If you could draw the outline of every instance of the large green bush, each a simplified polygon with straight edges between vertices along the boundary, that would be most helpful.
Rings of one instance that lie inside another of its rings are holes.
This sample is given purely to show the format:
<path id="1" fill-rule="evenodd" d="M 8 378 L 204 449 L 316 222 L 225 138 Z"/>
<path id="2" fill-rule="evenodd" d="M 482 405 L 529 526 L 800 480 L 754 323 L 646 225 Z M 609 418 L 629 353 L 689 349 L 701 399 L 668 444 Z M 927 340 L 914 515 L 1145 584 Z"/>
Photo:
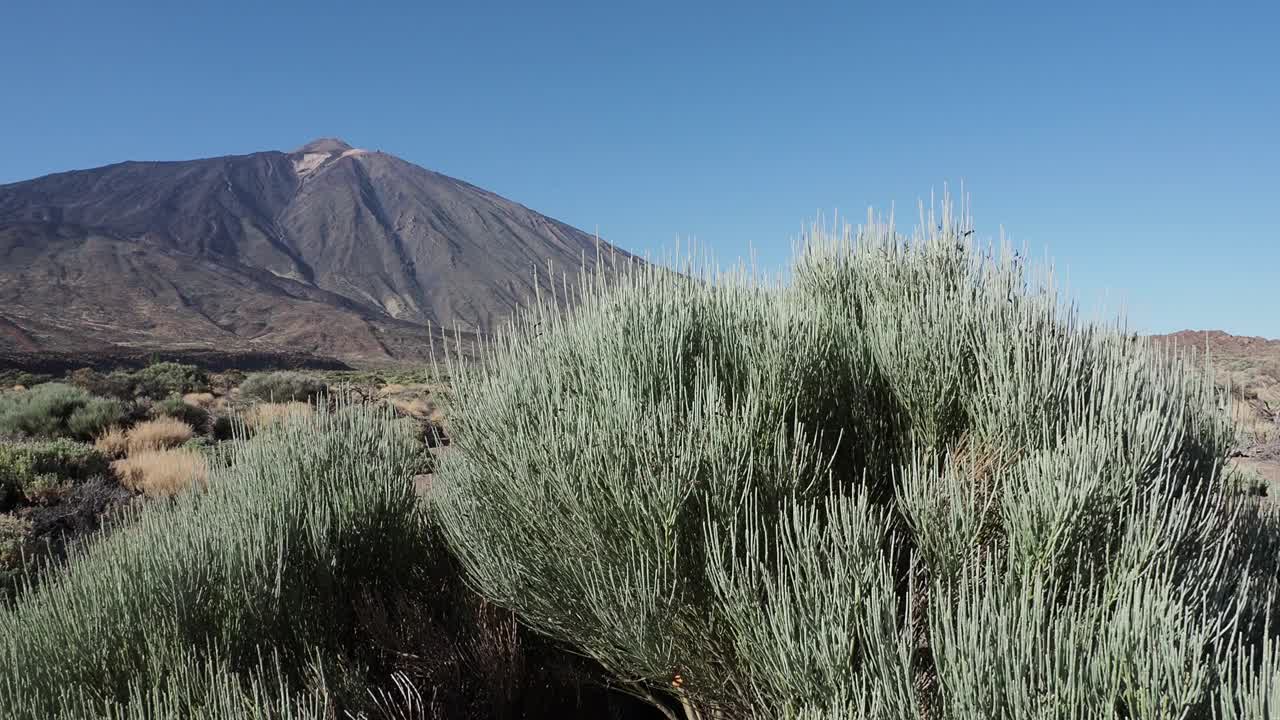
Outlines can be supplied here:
<path id="1" fill-rule="evenodd" d="M 740 274 L 690 277 L 651 267 L 628 269 L 620 279 L 584 278 L 572 314 L 544 298 L 477 363 L 449 362 L 455 388 L 450 453 L 442 457 L 433 496 L 447 534 L 478 589 L 533 627 L 600 661 L 622 686 L 674 718 L 1262 718 L 1280 706 L 1276 619 L 1277 521 L 1238 490 L 1222 466 L 1234 435 L 1206 372 L 1115 327 L 1086 323 L 1055 294 L 1049 273 L 1036 273 L 1012 251 L 982 252 L 946 212 L 913 239 L 873 222 L 854 238 L 812 237 L 784 286 Z"/>
<path id="2" fill-rule="evenodd" d="M 126 414 L 124 408 L 117 400 L 95 397 L 80 388 L 60 383 L 47 383 L 26 391 L 0 395 L 0 435 L 5 434 L 46 438 L 71 437 L 89 440 L 109 426 L 120 422 Z"/>
<path id="3" fill-rule="evenodd" d="M 294 401 L 305 402 L 313 401 L 328 390 L 326 384 L 320 379 L 304 373 L 291 371 L 278 371 L 250 375 L 240 387 L 240 395 L 246 399 L 277 403 Z"/>

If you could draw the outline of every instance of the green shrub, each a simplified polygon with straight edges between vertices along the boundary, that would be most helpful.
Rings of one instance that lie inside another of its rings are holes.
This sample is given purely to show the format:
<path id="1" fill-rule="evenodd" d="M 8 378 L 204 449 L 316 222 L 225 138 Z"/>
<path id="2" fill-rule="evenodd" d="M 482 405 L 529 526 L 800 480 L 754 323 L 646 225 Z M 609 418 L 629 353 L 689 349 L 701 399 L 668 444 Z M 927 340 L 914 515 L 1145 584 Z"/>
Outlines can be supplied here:
<path id="1" fill-rule="evenodd" d="M 240 393 L 243 398 L 254 400 L 279 403 L 295 401 L 302 402 L 311 402 L 328 390 L 323 381 L 303 373 L 288 371 L 255 374 L 248 377 L 240 387 Z"/>
<path id="2" fill-rule="evenodd" d="M 133 390 L 136 395 L 157 400 L 171 396 L 195 392 L 207 392 L 209 388 L 209 379 L 207 373 L 199 367 L 172 362 L 161 362 L 149 366 L 133 374 L 134 384 Z"/>
<path id="3" fill-rule="evenodd" d="M 31 522 L 11 514 L 0 514 L 0 603 L 18 583 L 22 576 L 24 563 L 31 544 Z"/>
<path id="4" fill-rule="evenodd" d="M 191 711 L 207 701 L 206 671 L 210 666 L 251 693 L 256 672 L 271 672 L 270 688 L 284 682 L 298 688 L 317 649 L 338 650 L 348 641 L 365 602 L 414 581 L 435 552 L 409 480 L 421 465 L 424 448 L 383 410 L 354 408 L 340 414 L 318 413 L 279 424 L 249 440 L 236 440 L 233 465 L 218 468 L 206 491 L 183 494 L 163 505 L 150 505 L 132 513 L 125 532 L 116 532 L 72 551 L 69 564 L 54 577 L 19 595 L 15 605 L 0 611 L 0 716 L 17 719 L 54 717 L 64 711 L 75 717 L 100 716 L 106 708 L 140 718 L 142 698 Z"/>
<path id="5" fill-rule="evenodd" d="M 81 482 L 95 476 L 106 474 L 109 468 L 109 458 L 92 446 L 63 439 L 49 441 L 0 442 L 0 507 L 20 494 L 32 499 L 40 492 L 64 481 Z"/>
<path id="6" fill-rule="evenodd" d="M 211 378 L 211 387 L 217 390 L 221 394 L 226 394 L 233 388 L 237 387 L 244 382 L 247 376 L 243 371 L 236 369 L 228 369 L 215 374 Z"/>
<path id="7" fill-rule="evenodd" d="M 93 395 L 118 399 L 124 401 L 131 401 L 135 398 L 134 389 L 134 379 L 132 374 L 126 371 L 119 370 L 106 374 L 97 371 L 90 368 L 81 368 L 67 374 L 65 378 L 66 382 L 80 388 Z"/>
<path id="8" fill-rule="evenodd" d="M 15 568 L 19 565 L 30 535 L 31 525 L 29 521 L 10 514 L 0 514 L 0 572 Z"/>
<path id="9" fill-rule="evenodd" d="M 1115 328 L 1084 323 L 1014 252 L 984 255 L 946 213 L 912 240 L 874 222 L 852 242 L 814 237 L 783 286 L 740 275 L 684 277 L 656 267 L 630 268 L 618 279 L 585 278 L 573 314 L 544 298 L 478 361 L 448 362 L 454 386 L 449 453 L 441 458 L 431 498 L 452 546 L 479 590 L 528 624 L 604 664 L 618 684 L 674 716 L 727 718 L 1258 717 L 1280 689 L 1276 595 L 1280 525 L 1219 472 L 1234 436 L 1220 396 L 1202 370 Z"/>
<path id="10" fill-rule="evenodd" d="M 40 437 L 58 437 L 68 433 L 67 421 L 74 412 L 88 404 L 92 396 L 77 388 L 59 383 L 48 383 L 24 392 L 0 395 L 0 434 L 21 435 Z"/>
<path id="11" fill-rule="evenodd" d="M 150 410 L 151 418 L 168 417 L 180 420 L 188 424 L 198 432 L 202 432 L 209 426 L 210 418 L 208 411 L 202 408 L 186 403 L 181 396 L 173 396 L 152 405 Z"/>
<path id="12" fill-rule="evenodd" d="M 0 396 L 0 434 L 21 435 L 46 438 L 67 437 L 91 439 L 108 426 L 120 422 L 125 416 L 124 407 L 119 401 L 92 396 L 80 388 L 60 383 L 47 383 L 27 391 Z"/>
<path id="13" fill-rule="evenodd" d="M 123 405 L 118 399 L 95 397 L 90 399 L 82 406 L 74 410 L 67 420 L 67 431 L 71 436 L 84 440 L 91 440 L 99 435 L 109 427 L 120 424 L 127 415 Z"/>
<path id="14" fill-rule="evenodd" d="M 204 370 L 196 366 L 172 362 L 159 362 L 136 371 L 118 369 L 105 374 L 90 368 L 82 368 L 68 374 L 66 378 L 68 382 L 81 388 L 92 394 L 130 401 L 140 397 L 158 400 L 174 395 L 180 395 L 191 392 L 206 392 L 210 385 L 208 375 Z"/>
<path id="15" fill-rule="evenodd" d="M 53 378 L 50 375 L 10 369 L 11 370 L 0 370 L 0 390 L 8 389 L 17 386 L 22 386 L 28 389 L 37 385 L 47 382 Z"/>
<path id="16" fill-rule="evenodd" d="M 229 415 L 217 414 L 212 417 L 209 433 L 217 441 L 227 440 L 233 437 L 235 429 L 235 423 Z"/>

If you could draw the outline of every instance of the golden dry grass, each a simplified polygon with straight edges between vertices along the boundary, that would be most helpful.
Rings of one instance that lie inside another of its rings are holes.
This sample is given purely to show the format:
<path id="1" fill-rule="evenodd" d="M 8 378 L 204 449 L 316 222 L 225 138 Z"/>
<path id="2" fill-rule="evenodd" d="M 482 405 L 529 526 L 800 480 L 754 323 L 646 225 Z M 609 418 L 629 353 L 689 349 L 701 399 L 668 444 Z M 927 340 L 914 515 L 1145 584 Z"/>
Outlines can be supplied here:
<path id="1" fill-rule="evenodd" d="M 205 392 L 203 393 L 188 393 L 182 396 L 183 402 L 191 406 L 206 410 L 212 410 L 217 401 L 217 397 L 212 393 Z"/>
<path id="2" fill-rule="evenodd" d="M 109 458 L 113 459 L 123 457 L 128 451 L 127 432 L 118 426 L 112 426 L 105 431 L 96 439 L 94 444 L 96 448 Z"/>
<path id="3" fill-rule="evenodd" d="M 168 417 L 160 418 L 140 423 L 127 432 L 127 452 L 130 457 L 142 452 L 163 450 L 177 447 L 194 437 L 194 429 L 187 423 Z"/>
<path id="4" fill-rule="evenodd" d="M 259 403 L 251 406 L 242 412 L 242 417 L 247 427 L 255 431 L 290 417 L 311 415 L 314 411 L 313 407 L 307 403 L 294 401 L 285 403 Z"/>
<path id="5" fill-rule="evenodd" d="M 164 497 L 170 496 L 194 486 L 203 488 L 208 480 L 209 470 L 207 459 L 197 451 L 181 449 L 143 451 L 112 463 L 112 468 L 123 485 L 132 490 L 141 492 L 149 496 Z"/>

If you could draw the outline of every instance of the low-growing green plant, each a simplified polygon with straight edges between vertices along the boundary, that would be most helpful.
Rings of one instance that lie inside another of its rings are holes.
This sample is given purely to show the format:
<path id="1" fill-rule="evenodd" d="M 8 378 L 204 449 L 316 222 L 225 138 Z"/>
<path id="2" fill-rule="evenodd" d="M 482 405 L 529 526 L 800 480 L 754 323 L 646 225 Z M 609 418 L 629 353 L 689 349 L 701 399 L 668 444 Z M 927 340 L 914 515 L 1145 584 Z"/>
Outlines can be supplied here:
<path id="1" fill-rule="evenodd" d="M 210 413 L 203 408 L 188 403 L 180 396 L 171 396 L 164 400 L 154 403 L 150 409 L 151 418 L 169 417 L 182 421 L 194 428 L 198 432 L 203 432 L 210 424 Z"/>
<path id="2" fill-rule="evenodd" d="M 236 423 L 231 416 L 224 414 L 215 414 L 211 416 L 211 421 L 209 427 L 209 433 L 212 438 L 219 441 L 226 440 L 232 438 L 235 431 Z"/>
<path id="3" fill-rule="evenodd" d="M 205 392 L 209 390 L 209 377 L 203 369 L 196 366 L 172 362 L 159 362 L 133 373 L 135 394 L 157 400 L 172 396 L 195 392 Z"/>
<path id="4" fill-rule="evenodd" d="M 30 534 L 31 522 L 11 514 L 0 514 L 0 572 L 17 567 L 21 560 L 22 555 Z"/>
<path id="5" fill-rule="evenodd" d="M 27 371 L 8 369 L 10 370 L 0 370 L 0 390 L 8 389 L 16 386 L 20 386 L 28 389 L 37 385 L 50 381 L 53 376 L 41 373 L 32 373 Z"/>
<path id="6" fill-rule="evenodd" d="M 205 371 L 197 366 L 173 362 L 158 362 L 136 371 L 120 369 L 105 373 L 89 368 L 83 368 L 67 373 L 66 382 L 81 388 L 92 394 L 129 401 L 141 398 L 160 400 L 173 395 L 181 395 L 193 392 L 207 392 L 210 387 L 209 377 Z"/>
<path id="7" fill-rule="evenodd" d="M 0 508 L 20 495 L 30 498 L 63 482 L 80 482 L 108 472 L 108 458 L 93 446 L 64 439 L 49 441 L 0 442 Z"/>
<path id="8" fill-rule="evenodd" d="M 90 440 L 109 426 L 120 422 L 125 416 L 125 409 L 119 401 L 92 396 L 80 388 L 60 383 L 47 383 L 27 391 L 0 396 L 0 434 L 50 438 L 69 437 Z"/>
<path id="9" fill-rule="evenodd" d="M 60 383 L 47 383 L 23 392 L 0 395 L 0 434 L 20 435 L 40 437 L 52 437 L 65 436 L 69 431 L 66 423 L 73 413 L 88 404 L 92 396 L 80 389 Z"/>
<path id="10" fill-rule="evenodd" d="M 80 388 L 93 395 L 118 399 L 124 401 L 132 401 L 134 397 L 134 382 L 132 374 L 126 371 L 119 370 L 106 374 L 87 367 L 68 372 L 64 378 L 66 383 Z"/>
<path id="11" fill-rule="evenodd" d="M 1086 323 L 1055 294 L 1051 272 L 1037 274 L 1012 250 L 978 248 L 947 209 L 911 239 L 875 221 L 855 235 L 811 237 L 785 286 L 743 273 L 680 275 L 650 265 L 581 281 L 573 313 L 544 297 L 476 362 L 452 361 L 451 451 L 441 457 L 432 489 L 433 506 L 472 581 L 486 597 L 610 669 L 615 682 L 671 718 L 947 718 L 1260 718 L 1280 707 L 1276 602 L 1280 523 L 1221 473 L 1234 436 L 1225 397 L 1203 370 L 1115 326 Z"/>
<path id="12" fill-rule="evenodd" d="M 300 402 L 311 402 L 327 391 L 327 387 L 322 380 L 304 373 L 289 371 L 251 374 L 240 387 L 241 398 L 273 403 Z"/>
<path id="13" fill-rule="evenodd" d="M 5 598 L 22 576 L 24 562 L 30 546 L 31 522 L 11 514 L 0 514 L 0 603 Z"/>
<path id="14" fill-rule="evenodd" d="M 111 427 L 120 424 L 126 417 L 126 410 L 121 402 L 113 398 L 92 397 L 71 413 L 66 422 L 67 432 L 70 436 L 83 440 L 92 440 Z"/>

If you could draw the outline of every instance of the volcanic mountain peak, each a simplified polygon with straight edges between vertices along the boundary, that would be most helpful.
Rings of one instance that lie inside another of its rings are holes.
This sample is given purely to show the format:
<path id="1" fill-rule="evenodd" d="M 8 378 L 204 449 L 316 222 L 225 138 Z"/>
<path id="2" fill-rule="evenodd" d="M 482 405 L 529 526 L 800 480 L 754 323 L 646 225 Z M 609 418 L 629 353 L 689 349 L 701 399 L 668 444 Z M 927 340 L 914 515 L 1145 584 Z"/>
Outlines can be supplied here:
<path id="1" fill-rule="evenodd" d="M 323 166 L 333 160 L 365 154 L 369 151 L 352 147 L 342 140 L 335 138 L 321 138 L 304 145 L 289 155 L 292 159 L 295 172 L 301 179 L 313 174 Z"/>
<path id="2" fill-rule="evenodd" d="M 306 144 L 295 150 L 292 154 L 326 153 L 345 152 L 354 149 L 351 145 L 338 138 L 327 137 L 325 138 L 320 138 Z"/>
<path id="3" fill-rule="evenodd" d="M 338 139 L 324 137 L 289 153 L 272 152 L 163 163 L 128 163 L 61 174 L 0 186 L 0 347 L 9 338 L 38 350 L 81 351 L 91 343 L 152 349 L 199 347 L 239 350 L 289 349 L 347 359 L 380 360 L 419 358 L 429 351 L 429 339 L 443 328 L 483 337 L 536 294 L 552 292 L 546 268 L 565 273 L 630 257 L 583 232 L 489 192 L 386 154 L 362 151 Z"/>

